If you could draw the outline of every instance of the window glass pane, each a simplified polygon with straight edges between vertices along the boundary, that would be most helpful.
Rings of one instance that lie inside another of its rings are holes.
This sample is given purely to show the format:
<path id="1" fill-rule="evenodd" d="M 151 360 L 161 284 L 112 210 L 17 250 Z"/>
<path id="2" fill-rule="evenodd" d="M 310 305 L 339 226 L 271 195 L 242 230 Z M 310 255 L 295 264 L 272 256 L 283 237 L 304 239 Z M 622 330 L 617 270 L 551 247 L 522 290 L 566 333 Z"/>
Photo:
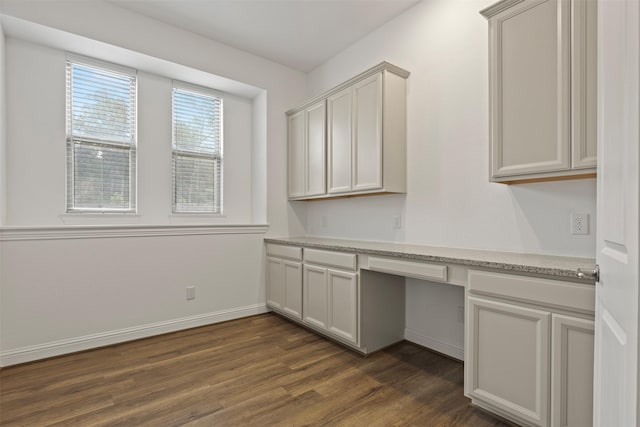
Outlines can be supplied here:
<path id="1" fill-rule="evenodd" d="M 214 177 L 218 174 L 219 164 L 219 160 L 207 158 L 201 158 L 177 155 L 177 153 L 174 157 L 175 206 L 177 212 L 218 212 L 219 208 L 214 190 Z"/>
<path id="2" fill-rule="evenodd" d="M 71 64 L 72 83 L 71 92 L 72 127 L 71 132 L 74 137 L 80 138 L 84 137 L 126 143 L 132 143 L 134 134 L 133 111 L 133 89 L 130 75 L 120 75 L 99 69 L 78 64 Z"/>
<path id="3" fill-rule="evenodd" d="M 177 149 L 210 154 L 217 154 L 220 149 L 220 99 L 212 97 L 174 89 L 173 99 L 174 129 L 174 147 Z"/>
<path id="4" fill-rule="evenodd" d="M 116 210 L 125 210 L 129 208 L 129 199 L 130 179 L 129 174 L 130 152 L 129 148 L 118 148 L 87 144 L 77 141 L 74 145 L 74 205 L 89 209 Z"/>
<path id="5" fill-rule="evenodd" d="M 136 135 L 135 112 L 136 80 L 135 75 L 109 70 L 108 65 L 96 67 L 67 60 L 67 211 L 129 212 L 135 211 L 135 197 Z"/>
<path id="6" fill-rule="evenodd" d="M 221 213 L 222 161 L 222 99 L 206 94 L 173 87 L 173 147 L 174 151 L 173 162 L 173 182 L 174 186 L 173 197 L 173 211 L 177 213 Z"/>

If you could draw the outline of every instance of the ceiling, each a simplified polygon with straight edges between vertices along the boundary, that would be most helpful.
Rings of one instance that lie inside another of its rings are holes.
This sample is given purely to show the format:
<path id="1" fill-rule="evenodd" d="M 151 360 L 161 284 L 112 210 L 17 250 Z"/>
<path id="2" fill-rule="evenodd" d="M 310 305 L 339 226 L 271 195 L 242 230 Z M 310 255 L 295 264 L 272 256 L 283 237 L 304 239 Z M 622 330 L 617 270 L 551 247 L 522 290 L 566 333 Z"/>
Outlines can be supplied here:
<path id="1" fill-rule="evenodd" d="M 108 0 L 113 4 L 254 54 L 304 72 L 309 72 L 353 43 L 415 4 L 421 0 Z"/>

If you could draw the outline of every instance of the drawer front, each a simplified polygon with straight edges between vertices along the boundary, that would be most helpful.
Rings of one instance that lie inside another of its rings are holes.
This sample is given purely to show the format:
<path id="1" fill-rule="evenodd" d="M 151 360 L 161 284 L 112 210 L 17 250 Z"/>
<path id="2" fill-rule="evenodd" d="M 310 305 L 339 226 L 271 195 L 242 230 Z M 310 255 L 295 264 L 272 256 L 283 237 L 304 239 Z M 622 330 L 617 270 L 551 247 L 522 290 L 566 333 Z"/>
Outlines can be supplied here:
<path id="1" fill-rule="evenodd" d="M 282 258 L 286 258 L 299 261 L 302 260 L 302 248 L 293 246 L 280 245 L 268 243 L 266 251 L 267 251 L 267 255 Z"/>
<path id="2" fill-rule="evenodd" d="M 370 270 L 427 280 L 447 281 L 447 266 L 423 262 L 405 261 L 385 258 L 369 257 L 369 268 Z"/>
<path id="3" fill-rule="evenodd" d="M 336 267 L 351 270 L 356 270 L 357 264 L 355 254 L 311 249 L 305 249 L 304 256 L 304 261 L 310 263 L 319 264 L 332 267 Z"/>
<path id="4" fill-rule="evenodd" d="M 595 285 L 569 282 L 482 271 L 470 270 L 468 278 L 468 292 L 477 293 L 541 304 L 548 306 L 553 306 L 590 313 L 595 311 Z"/>

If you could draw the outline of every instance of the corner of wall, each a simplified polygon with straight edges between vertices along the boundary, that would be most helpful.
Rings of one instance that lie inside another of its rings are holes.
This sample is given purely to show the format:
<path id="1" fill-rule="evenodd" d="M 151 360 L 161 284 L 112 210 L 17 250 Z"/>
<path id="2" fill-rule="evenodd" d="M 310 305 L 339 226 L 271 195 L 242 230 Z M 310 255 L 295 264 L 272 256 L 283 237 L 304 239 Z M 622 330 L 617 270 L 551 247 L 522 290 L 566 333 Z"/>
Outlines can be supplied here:
<path id="1" fill-rule="evenodd" d="M 5 37 L 1 22 L 0 25 L 0 226 L 6 225 L 7 203 L 7 187 L 6 183 L 7 177 L 7 169 L 6 152 L 7 148 L 6 117 L 6 110 L 5 106 L 6 98 L 6 93 L 5 89 L 6 85 L 5 54 Z"/>
<path id="2" fill-rule="evenodd" d="M 252 193 L 251 200 L 251 217 L 252 223 L 259 224 L 263 224 L 267 223 L 267 94 L 266 90 L 262 90 L 253 100 L 252 113 L 252 147 L 251 151 L 252 175 L 251 189 Z"/>

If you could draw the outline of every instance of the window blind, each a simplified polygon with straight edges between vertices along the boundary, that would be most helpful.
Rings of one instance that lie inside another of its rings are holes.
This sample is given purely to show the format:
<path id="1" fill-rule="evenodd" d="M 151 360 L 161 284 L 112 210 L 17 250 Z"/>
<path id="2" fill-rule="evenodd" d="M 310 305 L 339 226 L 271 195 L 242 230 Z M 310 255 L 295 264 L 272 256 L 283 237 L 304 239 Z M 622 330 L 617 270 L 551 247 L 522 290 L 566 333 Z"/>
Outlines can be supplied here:
<path id="1" fill-rule="evenodd" d="M 203 90 L 187 88 L 175 82 L 172 94 L 173 118 L 173 213 L 222 213 L 222 99 Z"/>
<path id="2" fill-rule="evenodd" d="M 67 211 L 110 212 L 135 212 L 136 166 L 136 80 L 135 71 L 125 73 L 115 69 L 110 69 L 108 64 L 97 66 L 81 63 L 68 59 L 66 64 L 67 112 Z"/>

